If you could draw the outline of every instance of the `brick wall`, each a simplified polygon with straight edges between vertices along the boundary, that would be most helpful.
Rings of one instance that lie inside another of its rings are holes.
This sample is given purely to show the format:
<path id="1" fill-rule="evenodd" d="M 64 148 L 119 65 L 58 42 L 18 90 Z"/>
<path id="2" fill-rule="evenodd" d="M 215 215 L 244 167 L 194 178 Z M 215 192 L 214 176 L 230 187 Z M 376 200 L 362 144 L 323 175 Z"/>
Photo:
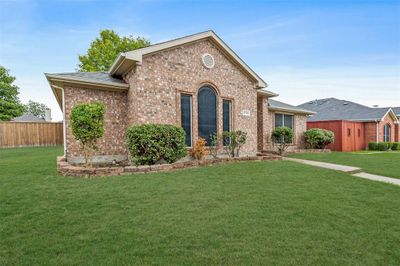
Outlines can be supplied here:
<path id="1" fill-rule="evenodd" d="M 83 161 L 81 150 L 80 152 L 79 142 L 74 139 L 70 125 L 70 115 L 72 107 L 77 104 L 82 103 L 98 101 L 102 102 L 106 105 L 105 122 L 105 132 L 103 137 L 98 142 L 99 149 L 94 153 L 94 162 L 108 162 L 114 160 L 120 161 L 127 159 L 127 152 L 125 144 L 126 118 L 126 92 L 116 92 L 86 88 L 70 87 L 66 86 L 64 89 L 65 97 L 66 132 L 67 150 L 67 160 L 71 163 L 79 163 Z"/>
<path id="2" fill-rule="evenodd" d="M 243 153 L 254 154 L 257 150 L 257 94 L 252 80 L 227 58 L 215 45 L 208 41 L 200 41 L 153 54 L 145 56 L 142 63 L 124 77 L 129 84 L 127 116 L 129 124 L 152 123 L 164 123 L 180 125 L 180 93 L 192 94 L 192 140 L 196 141 L 198 136 L 197 131 L 198 124 L 197 113 L 197 95 L 199 88 L 203 85 L 208 84 L 215 88 L 218 94 L 218 132 L 222 134 L 222 99 L 232 99 L 233 130 L 245 130 L 249 137 L 243 148 Z M 211 70 L 202 65 L 201 55 L 205 53 L 209 53 L 214 57 L 215 65 Z M 242 110 L 250 110 L 250 117 L 240 115 Z"/>

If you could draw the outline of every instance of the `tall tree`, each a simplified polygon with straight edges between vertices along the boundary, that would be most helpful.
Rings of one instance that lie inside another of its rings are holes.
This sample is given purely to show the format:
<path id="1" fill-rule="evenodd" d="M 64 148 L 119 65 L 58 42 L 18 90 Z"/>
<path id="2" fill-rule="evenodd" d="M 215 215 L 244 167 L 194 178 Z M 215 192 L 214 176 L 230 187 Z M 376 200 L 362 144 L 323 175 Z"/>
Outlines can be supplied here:
<path id="1" fill-rule="evenodd" d="M 48 109 L 48 107 L 44 104 L 37 102 L 29 100 L 28 104 L 25 105 L 25 112 L 29 113 L 37 117 L 44 118 L 45 118 L 46 109 Z"/>
<path id="2" fill-rule="evenodd" d="M 148 46 L 150 45 L 150 41 L 143 37 L 139 37 L 135 38 L 132 36 L 128 36 L 120 37 L 114 30 L 105 30 L 100 31 L 100 37 L 97 37 L 90 45 L 89 49 L 85 55 L 80 55 L 79 58 L 80 63 L 77 70 L 85 72 L 106 71 L 111 67 L 113 62 L 119 54 L 125 52 Z"/>
<path id="3" fill-rule="evenodd" d="M 18 97 L 19 93 L 19 89 L 18 86 L 12 84 L 16 78 L 10 75 L 7 69 L 0 65 L 0 120 L 7 121 L 11 120 L 15 117 L 22 115 L 24 110 L 24 106 L 20 102 Z"/>

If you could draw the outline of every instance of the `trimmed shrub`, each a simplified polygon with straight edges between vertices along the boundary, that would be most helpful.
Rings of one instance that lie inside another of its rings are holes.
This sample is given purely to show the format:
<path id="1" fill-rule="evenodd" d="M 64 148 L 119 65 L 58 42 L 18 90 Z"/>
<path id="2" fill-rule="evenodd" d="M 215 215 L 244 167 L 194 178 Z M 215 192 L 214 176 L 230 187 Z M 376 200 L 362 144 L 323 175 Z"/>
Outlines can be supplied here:
<path id="1" fill-rule="evenodd" d="M 385 142 L 387 145 L 388 150 L 390 150 L 392 148 L 393 144 L 392 142 Z"/>
<path id="2" fill-rule="evenodd" d="M 93 151 L 98 150 L 97 144 L 97 140 L 104 135 L 104 115 L 106 108 L 104 104 L 100 102 L 95 102 L 91 104 L 87 103 L 78 104 L 72 107 L 70 118 L 71 122 L 72 133 L 75 139 L 79 141 L 82 152 L 83 151 L 85 163 L 85 166 L 92 166 L 92 157 Z"/>
<path id="3" fill-rule="evenodd" d="M 129 127 L 127 131 L 126 141 L 130 154 L 132 162 L 136 165 L 152 165 L 164 160 L 170 164 L 187 155 L 185 140 L 185 131 L 180 127 L 171 125 L 155 124 L 146 124 L 144 125 L 137 125 Z"/>
<path id="4" fill-rule="evenodd" d="M 335 142 L 334 141 L 335 137 L 333 132 L 329 130 L 317 128 L 313 128 L 306 130 L 304 134 L 305 140 L 308 147 L 314 149 L 323 149 L 328 145 Z"/>
<path id="5" fill-rule="evenodd" d="M 288 147 L 289 147 L 293 140 L 293 131 L 291 128 L 287 127 L 276 127 L 272 133 L 272 138 L 274 142 L 274 143 L 278 145 L 278 153 L 282 155 Z"/>
<path id="6" fill-rule="evenodd" d="M 369 142 L 368 145 L 368 150 L 374 151 L 378 150 L 378 144 L 375 142 Z"/>
<path id="7" fill-rule="evenodd" d="M 377 146 L 378 150 L 381 151 L 387 151 L 388 149 L 388 144 L 385 142 L 379 142 Z"/>
<path id="8" fill-rule="evenodd" d="M 392 147 L 390 148 L 394 151 L 399 151 L 400 149 L 400 142 L 394 142 L 393 144 L 392 142 Z"/>

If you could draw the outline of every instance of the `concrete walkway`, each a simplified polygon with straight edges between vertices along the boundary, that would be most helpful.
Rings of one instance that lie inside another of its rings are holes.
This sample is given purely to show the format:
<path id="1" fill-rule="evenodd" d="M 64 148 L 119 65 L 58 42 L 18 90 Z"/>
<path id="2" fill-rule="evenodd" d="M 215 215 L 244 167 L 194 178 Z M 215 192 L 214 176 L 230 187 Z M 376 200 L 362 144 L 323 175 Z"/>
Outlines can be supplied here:
<path id="1" fill-rule="evenodd" d="M 384 176 L 376 175 L 363 172 L 361 168 L 342 165 L 323 162 L 307 160 L 292 158 L 285 157 L 282 159 L 289 161 L 297 162 L 300 163 L 314 166 L 328 169 L 335 170 L 351 174 L 353 176 L 371 180 L 389 183 L 393 184 L 398 185 L 400 186 L 400 179 L 392 178 Z"/>

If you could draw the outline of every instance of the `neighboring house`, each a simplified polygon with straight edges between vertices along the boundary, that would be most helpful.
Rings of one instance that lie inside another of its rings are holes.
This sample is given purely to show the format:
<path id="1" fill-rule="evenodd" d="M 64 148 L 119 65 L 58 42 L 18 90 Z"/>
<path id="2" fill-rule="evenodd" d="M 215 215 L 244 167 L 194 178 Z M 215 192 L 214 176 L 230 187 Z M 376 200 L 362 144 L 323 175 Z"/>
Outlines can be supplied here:
<path id="1" fill-rule="evenodd" d="M 278 95 L 265 89 L 267 83 L 259 76 L 212 31 L 207 31 L 120 54 L 108 72 L 45 74 L 64 114 L 65 146 L 66 160 L 73 163 L 82 162 L 82 154 L 79 148 L 79 144 L 73 137 L 70 125 L 71 108 L 76 104 L 84 102 L 102 101 L 106 104 L 107 110 L 105 116 L 105 135 L 99 142 L 99 148 L 93 160 L 98 162 L 121 161 L 129 158 L 125 141 L 125 133 L 128 126 L 138 124 L 157 123 L 170 124 L 182 126 L 186 133 L 186 143 L 190 148 L 200 136 L 208 141 L 211 133 L 233 130 L 242 130 L 247 132 L 247 141 L 242 149 L 243 155 L 254 155 L 259 151 L 272 149 L 270 138 L 272 128 L 276 125 L 288 125 L 294 129 L 296 138 L 292 147 L 301 146 L 301 136 L 306 127 L 306 115 L 312 113 L 303 109 L 269 100 Z M 283 114 L 275 122 L 275 114 L 279 114 Z"/>
<path id="2" fill-rule="evenodd" d="M 332 130 L 335 134 L 335 143 L 327 147 L 338 151 L 352 151 L 365 149 L 369 142 L 381 142 L 385 141 L 390 142 L 400 141 L 399 116 L 399 107 L 395 108 L 386 107 L 382 108 L 364 106 L 353 102 L 334 98 L 329 98 L 325 99 L 318 99 L 299 105 L 299 107 L 314 111 L 317 114 L 308 117 L 307 128 L 322 128 Z"/>
<path id="3" fill-rule="evenodd" d="M 29 113 L 26 113 L 22 115 L 11 120 L 11 121 L 16 122 L 45 122 L 45 119 L 40 117 L 38 117 L 34 115 Z"/>

